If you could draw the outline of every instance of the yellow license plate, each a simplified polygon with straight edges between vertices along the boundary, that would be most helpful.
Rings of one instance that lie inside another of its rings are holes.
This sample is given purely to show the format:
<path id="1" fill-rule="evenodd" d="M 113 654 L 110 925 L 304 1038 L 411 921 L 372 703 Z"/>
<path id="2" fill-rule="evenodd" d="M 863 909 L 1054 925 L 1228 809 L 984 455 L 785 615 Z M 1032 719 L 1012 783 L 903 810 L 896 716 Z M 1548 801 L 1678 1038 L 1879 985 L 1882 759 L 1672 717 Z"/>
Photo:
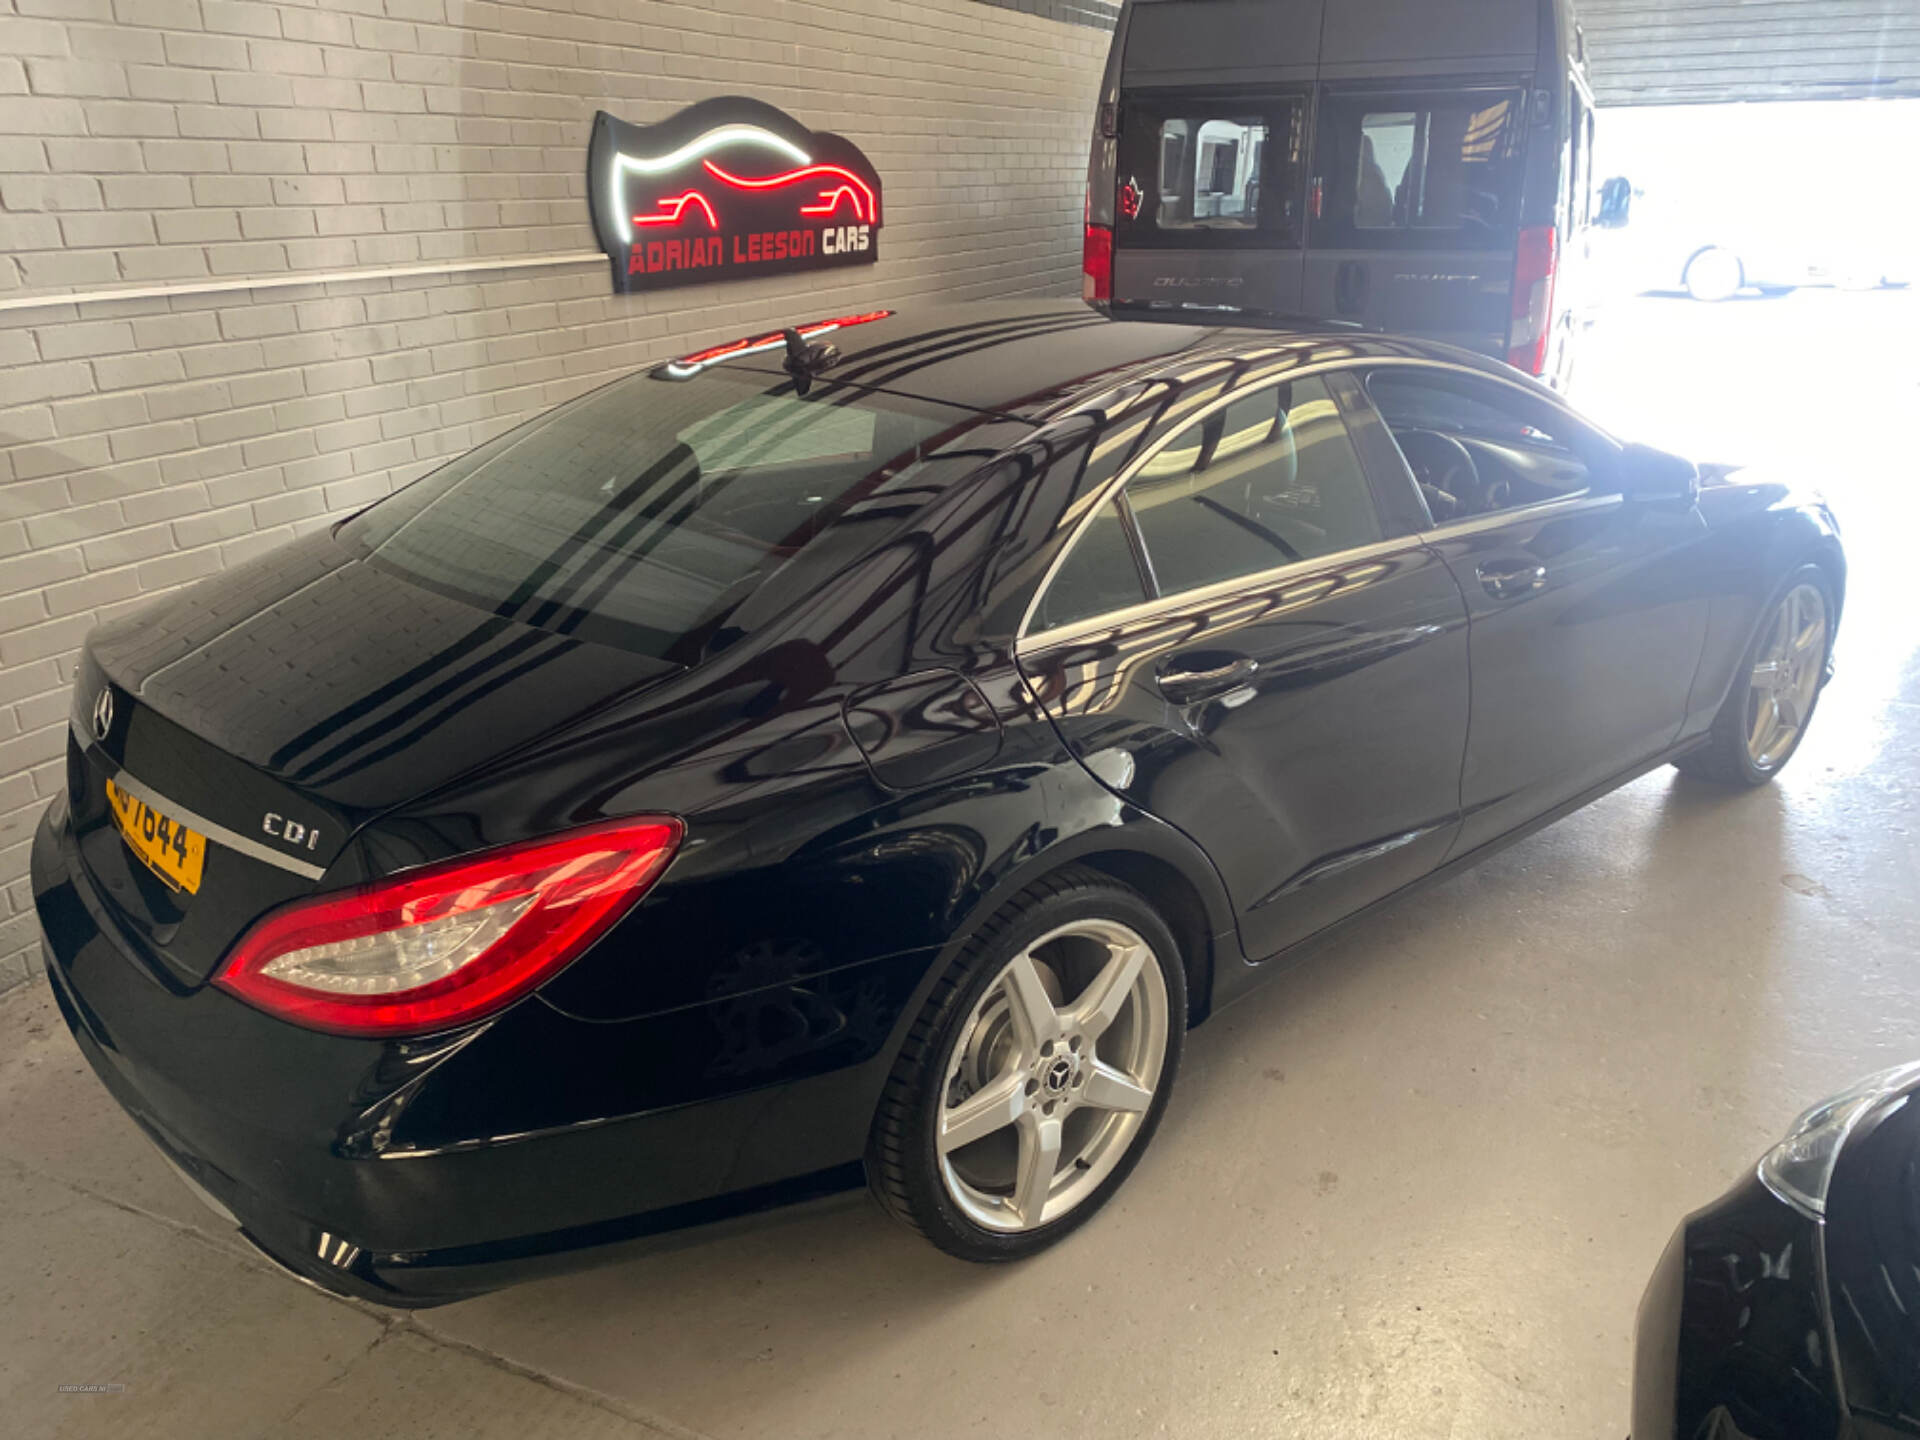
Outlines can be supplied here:
<path id="1" fill-rule="evenodd" d="M 109 779 L 105 788 L 118 830 L 132 851 L 170 887 L 196 894 L 201 883 L 206 843 L 205 837 L 157 811 L 143 801 L 118 788 Z"/>

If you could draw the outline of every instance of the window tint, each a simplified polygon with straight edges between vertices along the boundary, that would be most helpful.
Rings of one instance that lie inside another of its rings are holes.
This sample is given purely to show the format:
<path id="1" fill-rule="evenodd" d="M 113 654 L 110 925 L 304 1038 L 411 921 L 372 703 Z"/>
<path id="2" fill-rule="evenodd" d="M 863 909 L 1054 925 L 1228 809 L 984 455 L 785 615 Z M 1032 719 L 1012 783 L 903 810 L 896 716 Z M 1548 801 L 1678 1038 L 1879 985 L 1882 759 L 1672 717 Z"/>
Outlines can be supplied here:
<path id="1" fill-rule="evenodd" d="M 1116 217 L 1126 244 L 1183 246 L 1297 244 L 1302 168 L 1300 151 L 1305 119 L 1304 100 L 1270 97 L 1256 101 L 1190 101 L 1176 97 L 1132 102 L 1123 113 L 1117 179 Z"/>
<path id="2" fill-rule="evenodd" d="M 1378 370 L 1368 380 L 1367 391 L 1398 443 L 1437 523 L 1565 498 L 1604 485 L 1613 450 L 1609 443 L 1550 403 L 1505 386 L 1451 373 L 1410 370 Z"/>
<path id="3" fill-rule="evenodd" d="M 1134 476 L 1126 491 L 1159 591 L 1166 595 L 1367 544 L 1382 537 L 1365 476 L 1325 383 L 1310 379 L 1261 389 L 1237 400 L 1181 432 Z"/>
<path id="4" fill-rule="evenodd" d="M 1482 91 L 1439 96 L 1330 97 L 1323 103 L 1317 172 L 1321 189 L 1314 244 L 1408 248 L 1447 244 L 1495 246 L 1510 239 L 1517 215 L 1518 149 L 1524 132 L 1520 94 Z"/>
<path id="5" fill-rule="evenodd" d="M 1135 605 L 1149 598 L 1127 537 L 1117 500 L 1105 504 L 1077 541 L 1048 588 L 1032 625 L 1037 632 Z"/>
<path id="6" fill-rule="evenodd" d="M 725 628 L 751 595 L 756 610 L 802 600 L 834 570 L 897 530 L 902 516 L 926 503 L 927 487 L 979 468 L 979 455 L 936 455 L 930 437 L 953 431 L 959 411 L 848 387 L 818 386 L 805 401 L 763 376 L 717 370 L 682 385 L 631 376 L 538 418 L 409 486 L 350 521 L 339 536 L 371 564 L 509 619 L 689 664 L 738 635 Z"/>
<path id="7" fill-rule="evenodd" d="M 692 452 L 695 461 L 705 473 L 738 472 L 871 458 L 880 416 L 872 409 L 846 406 L 818 408 L 789 394 L 752 396 L 684 427 L 675 438 Z"/>

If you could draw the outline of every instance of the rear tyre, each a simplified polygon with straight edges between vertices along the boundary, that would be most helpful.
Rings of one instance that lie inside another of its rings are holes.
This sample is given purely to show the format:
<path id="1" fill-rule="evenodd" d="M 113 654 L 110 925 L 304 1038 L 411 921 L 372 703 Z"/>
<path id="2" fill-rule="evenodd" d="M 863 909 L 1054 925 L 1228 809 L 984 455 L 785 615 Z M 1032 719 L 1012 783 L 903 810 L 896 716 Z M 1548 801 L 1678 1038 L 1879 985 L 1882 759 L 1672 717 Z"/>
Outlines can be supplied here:
<path id="1" fill-rule="evenodd" d="M 1683 283 L 1689 295 L 1697 301 L 1716 303 L 1732 299 L 1745 284 L 1744 269 L 1740 258 L 1732 252 L 1720 247 L 1709 247 L 1694 256 L 1688 263 L 1683 276 Z"/>
<path id="2" fill-rule="evenodd" d="M 866 1170 L 881 1206 L 948 1253 L 976 1262 L 1018 1260 L 1049 1247 L 1089 1220 L 1130 1175 L 1163 1115 L 1181 1057 L 1187 1020 L 1187 994 L 1178 948 L 1164 921 L 1138 892 L 1077 866 L 1035 882 L 988 922 L 940 977 L 913 1026 L 882 1094 L 870 1135 Z"/>
<path id="3" fill-rule="evenodd" d="M 1810 725 L 1824 679 L 1836 611 L 1831 584 L 1819 567 L 1807 564 L 1790 576 L 1776 592 L 1729 695 L 1713 725 L 1707 744 L 1674 762 L 1684 774 L 1718 783 L 1754 787 L 1770 782 L 1792 758 Z"/>

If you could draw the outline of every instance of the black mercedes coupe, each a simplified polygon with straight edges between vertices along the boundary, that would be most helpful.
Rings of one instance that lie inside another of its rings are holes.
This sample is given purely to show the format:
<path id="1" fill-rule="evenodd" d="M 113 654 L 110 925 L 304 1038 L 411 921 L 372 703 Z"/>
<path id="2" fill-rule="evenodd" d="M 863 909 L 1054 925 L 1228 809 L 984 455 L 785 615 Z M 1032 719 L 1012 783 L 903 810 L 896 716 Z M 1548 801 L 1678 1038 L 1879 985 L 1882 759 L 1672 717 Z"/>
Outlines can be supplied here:
<path id="1" fill-rule="evenodd" d="M 1661 763 L 1731 786 L 1765 783 L 1793 756 L 1826 679 L 1846 570 L 1832 515 L 1792 486 L 1618 443 L 1512 370 L 1442 345 L 1371 335 L 1106 318 L 1069 301 L 828 319 L 695 354 L 595 390 L 500 436 L 338 525 L 177 593 L 89 638 L 74 694 L 68 788 L 35 835 L 31 872 L 55 996 L 102 1081 L 193 1184 L 267 1254 L 321 1286 L 401 1306 L 469 1295 L 658 1231 L 858 1184 L 939 1247 L 975 1261 L 1026 1257 L 1085 1223 L 1137 1164 L 1170 1097 L 1188 1028 L 1256 983 L 1308 936 L 1467 863 Z"/>

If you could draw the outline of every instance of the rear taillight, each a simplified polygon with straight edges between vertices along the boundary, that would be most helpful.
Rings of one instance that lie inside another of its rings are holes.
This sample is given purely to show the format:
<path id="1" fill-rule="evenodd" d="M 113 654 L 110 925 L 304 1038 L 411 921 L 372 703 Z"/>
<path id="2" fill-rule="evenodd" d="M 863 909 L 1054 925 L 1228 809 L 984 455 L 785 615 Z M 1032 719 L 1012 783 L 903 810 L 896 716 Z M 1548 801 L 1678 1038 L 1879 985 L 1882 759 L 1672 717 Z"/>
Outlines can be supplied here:
<path id="1" fill-rule="evenodd" d="M 213 983 L 263 1011 L 300 1026 L 342 1034 L 390 1036 L 444 1029 L 484 1017 L 526 994 L 585 950 L 631 908 L 665 869 L 680 841 L 683 828 L 678 820 L 650 816 L 596 825 L 420 868 L 380 881 L 286 905 L 260 919 L 238 942 Z"/>
<path id="2" fill-rule="evenodd" d="M 1544 373 L 1550 335 L 1557 261 L 1557 231 L 1551 226 L 1524 228 L 1520 233 L 1512 289 L 1508 364 L 1536 377 Z"/>
<path id="3" fill-rule="evenodd" d="M 1087 223 L 1083 251 L 1083 300 L 1090 302 L 1112 301 L 1113 293 L 1113 231 L 1111 227 Z"/>

